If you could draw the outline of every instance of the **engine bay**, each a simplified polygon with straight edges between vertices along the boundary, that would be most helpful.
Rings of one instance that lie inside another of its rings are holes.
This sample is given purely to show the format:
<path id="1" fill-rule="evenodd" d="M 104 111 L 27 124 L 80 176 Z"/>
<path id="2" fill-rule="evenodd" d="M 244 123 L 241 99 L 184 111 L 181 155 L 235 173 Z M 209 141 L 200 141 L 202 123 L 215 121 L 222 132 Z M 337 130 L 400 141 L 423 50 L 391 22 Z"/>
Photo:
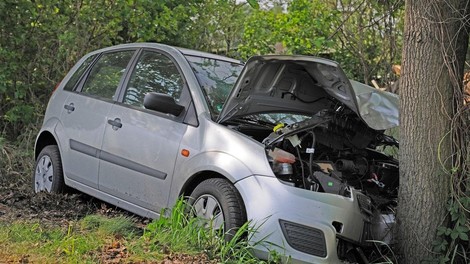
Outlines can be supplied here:
<path id="1" fill-rule="evenodd" d="M 381 146 L 387 146 L 398 147 L 398 141 L 380 131 L 369 128 L 355 113 L 345 108 L 338 110 L 322 110 L 312 117 L 299 122 L 289 124 L 279 123 L 274 126 L 252 119 L 250 123 L 246 120 L 233 128 L 256 139 L 265 145 L 268 160 L 276 177 L 281 181 L 294 187 L 317 192 L 331 193 L 348 197 L 350 193 L 350 187 L 360 191 L 371 199 L 373 209 L 383 214 L 393 213 L 397 203 L 399 178 L 398 171 L 398 160 L 377 150 Z"/>

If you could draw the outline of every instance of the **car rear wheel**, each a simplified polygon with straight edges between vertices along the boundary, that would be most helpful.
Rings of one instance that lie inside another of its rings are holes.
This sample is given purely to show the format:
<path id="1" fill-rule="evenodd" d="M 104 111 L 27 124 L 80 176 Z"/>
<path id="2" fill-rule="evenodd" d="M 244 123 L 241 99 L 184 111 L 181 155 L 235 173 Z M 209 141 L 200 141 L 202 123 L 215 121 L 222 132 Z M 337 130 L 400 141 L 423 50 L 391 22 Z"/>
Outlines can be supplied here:
<path id="1" fill-rule="evenodd" d="M 247 220 L 245 208 L 241 197 L 234 185 L 225 179 L 217 178 L 212 178 L 201 182 L 194 190 L 191 195 L 190 202 L 193 212 L 195 216 L 206 220 L 206 226 L 213 229 L 218 230 L 222 229 L 225 234 L 225 238 L 229 240 L 235 235 L 238 230 Z"/>
<path id="2" fill-rule="evenodd" d="M 40 192 L 59 193 L 64 192 L 65 188 L 62 166 L 59 149 L 56 145 L 49 145 L 42 149 L 37 159 L 35 164 L 35 168 L 33 176 L 33 186 L 36 193 Z"/>

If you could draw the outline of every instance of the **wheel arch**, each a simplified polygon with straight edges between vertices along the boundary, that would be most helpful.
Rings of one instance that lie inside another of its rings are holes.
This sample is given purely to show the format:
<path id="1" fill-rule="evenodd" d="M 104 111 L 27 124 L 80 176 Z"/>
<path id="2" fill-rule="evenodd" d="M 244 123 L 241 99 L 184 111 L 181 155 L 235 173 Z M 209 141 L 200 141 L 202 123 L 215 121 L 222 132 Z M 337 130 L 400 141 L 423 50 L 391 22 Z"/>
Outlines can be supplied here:
<path id="1" fill-rule="evenodd" d="M 192 175 L 185 183 L 181 189 L 179 196 L 188 197 L 193 191 L 196 187 L 198 185 L 205 180 L 212 178 L 218 178 L 225 179 L 231 183 L 233 184 L 233 182 L 229 179 L 223 175 L 217 172 L 209 170 L 203 170 L 205 171 L 200 171 Z"/>
<path id="2" fill-rule="evenodd" d="M 200 171 L 192 175 L 186 182 L 181 189 L 180 194 L 179 192 L 179 197 L 189 197 L 196 187 L 202 182 L 208 179 L 214 178 L 218 178 L 227 180 L 230 184 L 232 184 L 235 189 L 238 193 L 238 195 L 242 204 L 243 210 L 245 210 L 245 214 L 247 213 L 246 210 L 246 206 L 243 197 L 238 189 L 235 185 L 233 181 L 226 177 L 222 174 L 218 172 L 209 170 L 203 170 L 205 171 Z"/>
<path id="3" fill-rule="evenodd" d="M 34 158 L 36 159 L 43 148 L 49 145 L 58 145 L 57 141 L 51 132 L 45 130 L 41 132 L 36 141 L 35 145 Z"/>
<path id="4" fill-rule="evenodd" d="M 221 178 L 226 180 L 233 185 L 238 181 L 253 174 L 251 170 L 242 162 L 237 158 L 229 154 L 217 151 L 199 153 L 189 160 L 177 161 L 179 165 L 173 174 L 178 176 L 174 177 L 172 187 L 174 191 L 170 194 L 169 203 L 170 205 L 180 197 L 183 196 L 188 197 L 196 187 L 199 184 L 206 179 L 215 178 Z"/>

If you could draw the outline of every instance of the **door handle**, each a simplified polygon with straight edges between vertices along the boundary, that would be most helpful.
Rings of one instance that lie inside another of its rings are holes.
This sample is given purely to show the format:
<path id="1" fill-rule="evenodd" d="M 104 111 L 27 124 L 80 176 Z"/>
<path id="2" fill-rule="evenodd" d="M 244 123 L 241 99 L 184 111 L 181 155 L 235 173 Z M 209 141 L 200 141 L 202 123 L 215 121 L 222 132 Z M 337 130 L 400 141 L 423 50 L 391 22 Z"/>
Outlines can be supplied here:
<path id="1" fill-rule="evenodd" d="M 70 113 L 74 111 L 75 109 L 74 105 L 75 104 L 71 103 L 67 105 L 64 105 L 64 107 L 67 111 L 67 113 Z"/>
<path id="2" fill-rule="evenodd" d="M 116 130 L 120 128 L 122 128 L 122 124 L 120 119 L 119 118 L 115 118 L 114 120 L 109 119 L 107 120 L 108 124 L 112 125 L 113 129 Z"/>

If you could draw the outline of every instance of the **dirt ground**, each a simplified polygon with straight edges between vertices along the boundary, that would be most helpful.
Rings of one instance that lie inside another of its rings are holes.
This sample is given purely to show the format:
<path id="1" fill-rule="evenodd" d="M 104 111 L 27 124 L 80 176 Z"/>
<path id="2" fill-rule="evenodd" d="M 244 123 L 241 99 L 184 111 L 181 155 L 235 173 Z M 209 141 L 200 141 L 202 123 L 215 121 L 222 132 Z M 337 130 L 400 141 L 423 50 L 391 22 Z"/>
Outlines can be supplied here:
<path id="1" fill-rule="evenodd" d="M 60 226 L 66 228 L 70 221 L 75 221 L 80 219 L 89 214 L 99 214 L 111 217 L 121 215 L 128 216 L 135 220 L 136 226 L 143 229 L 152 220 L 141 217 L 115 207 L 102 201 L 76 191 L 69 194 L 52 195 L 44 193 L 34 194 L 32 188 L 32 182 L 31 177 L 22 175 L 13 174 L 11 175 L 0 175 L 0 222 L 7 223 L 11 223 L 17 221 L 24 221 L 39 222 L 43 224 L 56 227 Z M 129 256 L 122 245 L 113 243 L 112 245 L 105 246 L 101 254 L 101 263 L 130 263 L 125 259 Z M 202 253 L 195 256 L 182 253 L 168 253 L 160 264 L 201 263 L 215 263 L 207 259 L 206 255 Z M 35 261 L 27 256 L 13 257 L 8 255 L 8 252 L 1 252 L 0 257 L 0 263 L 35 263 Z"/>
<path id="2" fill-rule="evenodd" d="M 88 214 L 99 213 L 108 213 L 112 211 L 107 204 L 83 194 L 76 193 L 60 195 L 53 195 L 44 193 L 34 194 L 32 190 L 32 184 L 29 177 L 21 175 L 0 175 L 0 221 L 7 222 L 12 222 L 16 220 L 40 220 L 40 222 L 57 226 L 63 224 L 67 226 L 68 221 L 80 219 Z"/>

